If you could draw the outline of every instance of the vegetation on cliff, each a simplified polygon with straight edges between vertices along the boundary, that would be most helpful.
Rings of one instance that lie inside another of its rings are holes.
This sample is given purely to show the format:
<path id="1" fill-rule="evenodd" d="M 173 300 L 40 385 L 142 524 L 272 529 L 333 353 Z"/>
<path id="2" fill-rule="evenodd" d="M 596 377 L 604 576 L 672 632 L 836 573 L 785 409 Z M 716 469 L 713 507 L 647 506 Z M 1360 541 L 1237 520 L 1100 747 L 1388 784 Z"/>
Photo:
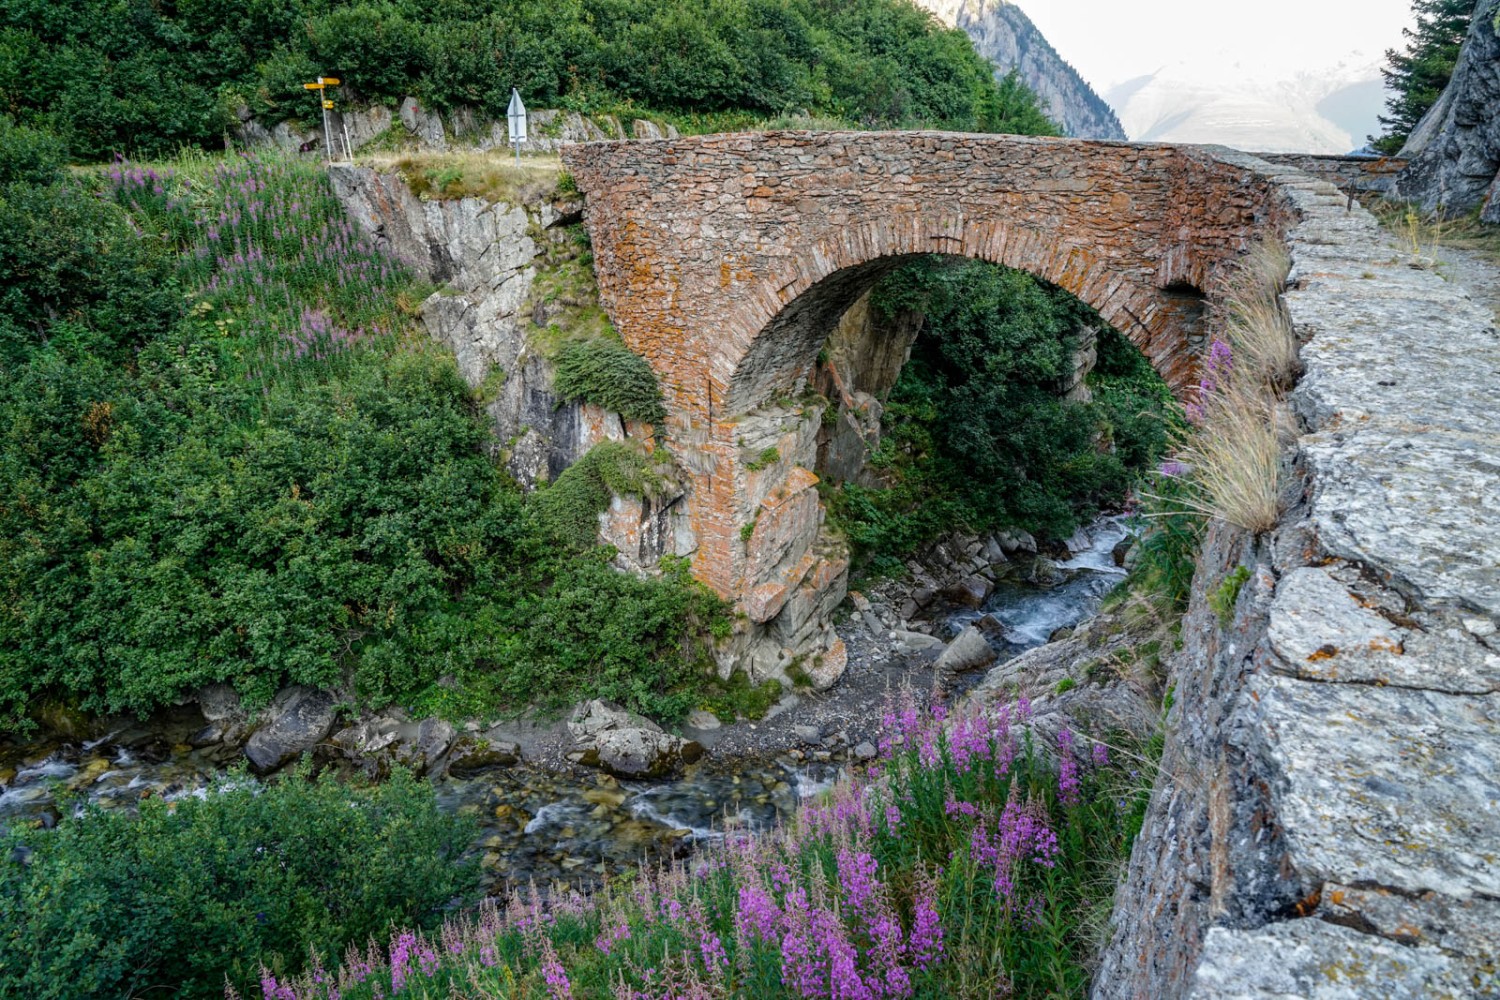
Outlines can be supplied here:
<path id="1" fill-rule="evenodd" d="M 468 106 L 491 118 L 503 117 L 512 85 L 534 105 L 591 111 L 631 104 L 686 115 L 731 113 L 744 122 L 789 113 L 808 113 L 878 127 L 920 124 L 970 131 L 1032 131 L 1010 125 L 1025 87 L 999 85 L 962 32 L 940 28 L 926 13 L 901 0 L 497 0 L 434 4 L 403 0 L 291 0 L 192 0 L 164 5 L 135 0 L 18 0 L 0 7 L 0 104 L 24 123 L 52 128 L 74 158 L 98 160 L 120 152 L 135 157 L 170 155 L 183 145 L 217 148 L 243 108 L 267 124 L 289 118 L 318 119 L 318 104 L 302 84 L 323 74 L 341 78 L 344 100 L 396 103 L 409 94 L 438 109 Z"/>
<path id="2" fill-rule="evenodd" d="M 1392 49 L 1386 51 L 1387 65 L 1382 71 L 1389 94 L 1386 105 L 1387 114 L 1379 118 L 1384 131 L 1379 137 L 1371 137 L 1371 145 L 1382 154 L 1393 155 L 1399 152 L 1420 120 L 1438 100 L 1453 74 L 1475 10 L 1475 0 L 1414 0 L 1412 7 L 1416 17 L 1416 26 L 1402 30 L 1407 43 L 1404 51 Z"/>
<path id="3" fill-rule="evenodd" d="M 872 487 L 850 484 L 828 495 L 833 514 L 858 553 L 876 568 L 898 571 L 905 557 L 923 544 L 958 528 L 977 533 L 1018 527 L 1048 539 L 1064 539 L 1101 508 L 1122 502 L 1134 476 L 1151 467 L 1166 447 L 1173 418 L 1170 392 L 1137 349 L 1073 296 L 1023 273 L 987 264 L 934 258 L 897 272 L 875 289 L 874 306 L 889 313 L 916 308 L 927 318 L 887 405 L 880 446 L 869 461 L 883 485 Z M 1097 331 L 1098 364 L 1089 379 L 1092 402 L 1069 402 L 1061 394 L 1073 373 L 1080 332 Z"/>
<path id="4" fill-rule="evenodd" d="M 489 430 L 452 360 L 416 329 L 411 314 L 423 291 L 406 271 L 350 227 L 317 168 L 282 161 L 189 159 L 166 171 L 121 164 L 87 177 L 66 176 L 55 141 L 0 122 L 0 576 L 5 582 L 0 628 L 0 727 L 16 726 L 39 695 L 57 694 L 88 710 L 148 712 L 208 683 L 226 681 L 262 702 L 284 683 L 301 683 L 419 707 L 524 706 L 542 691 L 555 703 L 589 692 L 669 717 L 686 709 L 699 664 L 695 637 L 719 611 L 717 599 L 679 573 L 645 581 L 611 571 L 606 552 L 557 545 L 537 509 L 486 457 Z"/>

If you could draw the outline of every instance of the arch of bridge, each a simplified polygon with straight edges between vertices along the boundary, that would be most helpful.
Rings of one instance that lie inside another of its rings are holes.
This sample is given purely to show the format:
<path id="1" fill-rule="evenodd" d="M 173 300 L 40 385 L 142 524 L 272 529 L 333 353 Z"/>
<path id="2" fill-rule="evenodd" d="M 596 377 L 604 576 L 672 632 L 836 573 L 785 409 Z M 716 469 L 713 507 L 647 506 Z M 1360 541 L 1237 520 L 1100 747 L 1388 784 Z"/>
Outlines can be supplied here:
<path id="1" fill-rule="evenodd" d="M 1078 296 L 1129 337 L 1179 393 L 1194 384 L 1202 348 L 1200 319 L 1214 311 L 1229 267 L 1260 233 L 1281 227 L 1285 210 L 1268 180 L 1215 149 L 1043 138 L 919 132 L 853 133 L 768 132 L 715 135 L 657 142 L 597 143 L 565 147 L 563 158 L 583 193 L 602 303 L 626 344 L 649 361 L 666 396 L 668 441 L 691 474 L 690 513 L 696 541 L 694 572 L 722 594 L 744 601 L 755 591 L 794 590 L 809 560 L 757 556 L 740 531 L 772 502 L 809 486 L 791 467 L 763 477 L 741 452 L 741 422 L 748 413 L 797 393 L 834 322 L 881 274 L 916 254 L 945 253 L 981 259 L 1031 272 Z"/>

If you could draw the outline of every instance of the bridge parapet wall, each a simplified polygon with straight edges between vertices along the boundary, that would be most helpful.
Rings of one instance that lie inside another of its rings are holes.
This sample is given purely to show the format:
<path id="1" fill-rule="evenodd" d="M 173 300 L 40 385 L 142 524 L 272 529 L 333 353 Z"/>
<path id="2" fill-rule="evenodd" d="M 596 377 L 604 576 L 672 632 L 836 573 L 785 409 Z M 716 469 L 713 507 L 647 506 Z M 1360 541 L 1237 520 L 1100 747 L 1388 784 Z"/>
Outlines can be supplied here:
<path id="1" fill-rule="evenodd" d="M 1097 1000 L 1266 997 L 1500 997 L 1500 559 L 1500 345 L 1490 312 L 1394 245 L 1365 211 L 1304 173 L 1244 159 L 1284 190 L 1300 217 L 1287 236 L 1294 266 L 1284 299 L 1300 339 L 1306 372 L 1292 399 L 1299 433 L 1288 459 L 1292 481 L 1281 526 L 1259 540 L 1215 523 L 1201 557 L 1181 652 L 1170 666 L 1175 692 L 1165 756 L 1147 819 L 1117 899 L 1113 936 L 1094 986 Z M 1207 600 L 1239 565 L 1252 571 L 1226 627 Z"/>

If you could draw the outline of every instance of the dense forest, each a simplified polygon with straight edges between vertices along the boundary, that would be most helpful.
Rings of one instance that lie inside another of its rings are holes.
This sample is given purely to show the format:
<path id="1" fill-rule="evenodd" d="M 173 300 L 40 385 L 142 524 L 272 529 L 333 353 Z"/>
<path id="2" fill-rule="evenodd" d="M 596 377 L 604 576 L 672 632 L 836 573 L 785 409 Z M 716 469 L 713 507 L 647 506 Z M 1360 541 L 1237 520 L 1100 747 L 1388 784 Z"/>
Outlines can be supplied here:
<path id="1" fill-rule="evenodd" d="M 175 153 L 181 146 L 220 147 L 239 115 L 252 114 L 266 123 L 318 114 L 316 100 L 301 85 L 323 74 L 342 79 L 341 100 L 394 103 L 411 94 L 439 110 L 465 105 L 502 117 L 513 85 L 532 106 L 604 111 L 622 104 L 692 115 L 731 113 L 743 123 L 794 112 L 838 119 L 866 127 L 930 126 L 972 131 L 1052 132 L 1028 91 L 1012 79 L 998 82 L 962 32 L 940 29 L 927 13 L 899 0 L 705 0 L 693 3 L 652 0 L 359 0 L 186 0 L 164 5 L 140 0 L 15 0 L 0 7 L 0 108 L 24 124 L 51 129 L 75 158 L 154 157 Z"/>

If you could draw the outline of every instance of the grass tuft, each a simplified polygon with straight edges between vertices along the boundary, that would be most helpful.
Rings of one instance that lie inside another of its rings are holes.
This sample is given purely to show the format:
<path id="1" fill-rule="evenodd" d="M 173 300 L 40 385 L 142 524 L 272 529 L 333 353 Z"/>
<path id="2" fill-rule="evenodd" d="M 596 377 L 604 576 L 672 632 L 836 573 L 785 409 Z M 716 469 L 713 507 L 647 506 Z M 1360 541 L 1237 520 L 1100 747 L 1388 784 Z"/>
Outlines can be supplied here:
<path id="1" fill-rule="evenodd" d="M 1292 386 L 1301 368 L 1296 339 L 1280 295 L 1290 268 L 1290 258 L 1284 245 L 1277 241 L 1267 241 L 1256 245 L 1244 260 L 1235 293 L 1229 300 L 1228 336 L 1237 364 L 1277 392 L 1284 392 Z"/>
<path id="2" fill-rule="evenodd" d="M 531 204 L 565 194 L 564 172 L 557 156 L 527 157 L 518 165 L 507 153 L 466 151 L 437 153 L 416 153 L 393 158 L 386 156 L 362 157 L 359 162 L 380 169 L 393 169 L 401 174 L 414 194 L 423 200 L 455 200 L 472 196 L 493 203 Z"/>

